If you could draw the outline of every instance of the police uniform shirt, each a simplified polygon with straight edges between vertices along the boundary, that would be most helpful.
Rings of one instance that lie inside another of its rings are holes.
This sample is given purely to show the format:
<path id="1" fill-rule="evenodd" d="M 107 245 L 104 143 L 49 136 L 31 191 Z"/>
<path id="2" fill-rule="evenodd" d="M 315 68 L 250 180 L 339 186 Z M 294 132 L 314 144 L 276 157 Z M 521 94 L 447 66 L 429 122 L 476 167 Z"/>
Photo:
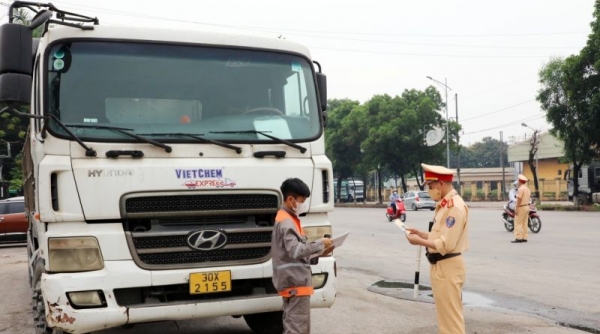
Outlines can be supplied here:
<path id="1" fill-rule="evenodd" d="M 525 206 L 529 204 L 531 193 L 527 185 L 526 184 L 522 184 L 518 189 L 517 198 L 521 199 L 520 204 L 520 206 Z"/>
<path id="2" fill-rule="evenodd" d="M 442 256 L 450 253 L 462 253 L 468 249 L 468 209 L 462 198 L 458 195 L 454 188 L 441 200 L 437 204 L 435 212 L 434 223 L 428 239 L 434 241 L 436 249 L 428 248 L 429 253 L 440 253 Z"/>

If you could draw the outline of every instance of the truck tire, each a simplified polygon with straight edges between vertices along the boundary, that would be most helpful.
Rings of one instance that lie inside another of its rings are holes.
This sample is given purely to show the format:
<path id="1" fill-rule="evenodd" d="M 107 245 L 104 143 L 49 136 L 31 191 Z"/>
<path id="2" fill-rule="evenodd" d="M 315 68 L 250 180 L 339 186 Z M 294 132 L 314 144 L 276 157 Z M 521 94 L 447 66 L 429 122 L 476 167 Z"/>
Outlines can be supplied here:
<path id="1" fill-rule="evenodd" d="M 32 297 L 33 321 L 35 329 L 35 334 L 64 334 L 63 331 L 54 329 L 47 327 L 45 312 L 45 305 L 41 289 L 41 277 L 44 270 L 44 266 L 43 261 L 39 260 L 34 264 L 33 270 L 32 285 L 33 294 Z"/>
<path id="2" fill-rule="evenodd" d="M 244 319 L 249 327 L 254 333 L 259 334 L 279 334 L 283 333 L 283 311 L 276 311 L 278 312 L 273 312 L 253 314 L 244 315 Z"/>
<path id="3" fill-rule="evenodd" d="M 581 194 L 577 196 L 577 203 L 575 203 L 579 206 L 590 204 L 588 203 L 588 199 L 586 195 Z"/>

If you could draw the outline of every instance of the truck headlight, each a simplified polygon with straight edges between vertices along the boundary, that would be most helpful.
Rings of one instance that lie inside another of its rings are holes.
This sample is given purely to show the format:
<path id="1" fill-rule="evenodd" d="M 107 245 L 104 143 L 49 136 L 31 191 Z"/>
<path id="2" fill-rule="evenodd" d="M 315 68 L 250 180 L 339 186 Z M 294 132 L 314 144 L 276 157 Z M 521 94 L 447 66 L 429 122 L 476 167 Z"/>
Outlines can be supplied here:
<path id="1" fill-rule="evenodd" d="M 98 270 L 103 269 L 103 261 L 98 243 L 95 237 L 74 237 L 72 238 L 51 238 L 48 240 L 49 248 L 49 268 L 51 272 L 78 272 Z"/>
<path id="2" fill-rule="evenodd" d="M 326 234 L 332 235 L 332 227 L 330 226 L 316 226 L 314 227 L 305 227 L 303 228 L 304 232 L 308 239 L 308 241 L 314 241 L 324 237 L 325 233 Z"/>
<path id="3" fill-rule="evenodd" d="M 319 289 L 321 288 L 325 285 L 326 281 L 327 275 L 326 273 L 322 273 L 320 274 L 313 274 L 312 277 L 312 285 L 314 289 Z"/>
<path id="4" fill-rule="evenodd" d="M 103 292 L 99 290 L 97 291 L 91 291 L 69 292 L 66 294 L 73 308 L 78 309 L 84 308 L 105 307 L 106 305 Z"/>

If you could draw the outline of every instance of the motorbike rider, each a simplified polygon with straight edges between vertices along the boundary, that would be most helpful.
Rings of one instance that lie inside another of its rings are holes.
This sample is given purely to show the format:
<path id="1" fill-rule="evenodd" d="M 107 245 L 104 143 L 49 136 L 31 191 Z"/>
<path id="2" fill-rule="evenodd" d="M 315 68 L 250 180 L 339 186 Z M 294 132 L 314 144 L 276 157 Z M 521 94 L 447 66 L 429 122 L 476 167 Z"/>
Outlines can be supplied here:
<path id="1" fill-rule="evenodd" d="M 508 207 L 513 211 L 515 211 L 516 199 L 517 201 L 516 196 L 518 191 L 519 185 L 519 181 L 517 180 L 516 179 L 513 183 L 513 187 L 509 193 L 509 198 Z"/>
<path id="2" fill-rule="evenodd" d="M 390 200 L 390 205 L 393 209 L 393 212 L 395 216 L 396 214 L 397 209 L 396 206 L 396 200 L 400 198 L 400 195 L 399 195 L 397 190 L 393 190 L 393 192 L 390 196 L 389 198 Z"/>

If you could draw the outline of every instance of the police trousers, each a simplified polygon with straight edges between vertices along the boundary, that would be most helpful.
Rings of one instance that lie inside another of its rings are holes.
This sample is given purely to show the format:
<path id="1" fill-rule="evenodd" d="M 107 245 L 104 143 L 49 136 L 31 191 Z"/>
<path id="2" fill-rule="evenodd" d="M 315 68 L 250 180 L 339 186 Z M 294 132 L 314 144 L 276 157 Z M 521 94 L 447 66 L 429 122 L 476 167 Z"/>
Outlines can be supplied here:
<path id="1" fill-rule="evenodd" d="M 465 279 L 465 268 L 463 256 L 457 256 L 439 261 L 430 267 L 430 276 L 432 287 L 436 313 L 438 324 L 438 330 L 440 334 L 465 334 L 465 326 L 463 314 L 462 295 L 462 289 Z"/>
<path id="2" fill-rule="evenodd" d="M 530 210 L 528 205 L 526 206 L 522 206 L 517 208 L 515 217 L 514 228 L 515 239 L 519 239 L 528 240 L 528 226 L 529 214 Z"/>
<path id="3" fill-rule="evenodd" d="M 283 320 L 284 334 L 309 334 L 311 326 L 310 321 L 310 296 L 294 296 L 296 297 L 283 298 Z"/>

